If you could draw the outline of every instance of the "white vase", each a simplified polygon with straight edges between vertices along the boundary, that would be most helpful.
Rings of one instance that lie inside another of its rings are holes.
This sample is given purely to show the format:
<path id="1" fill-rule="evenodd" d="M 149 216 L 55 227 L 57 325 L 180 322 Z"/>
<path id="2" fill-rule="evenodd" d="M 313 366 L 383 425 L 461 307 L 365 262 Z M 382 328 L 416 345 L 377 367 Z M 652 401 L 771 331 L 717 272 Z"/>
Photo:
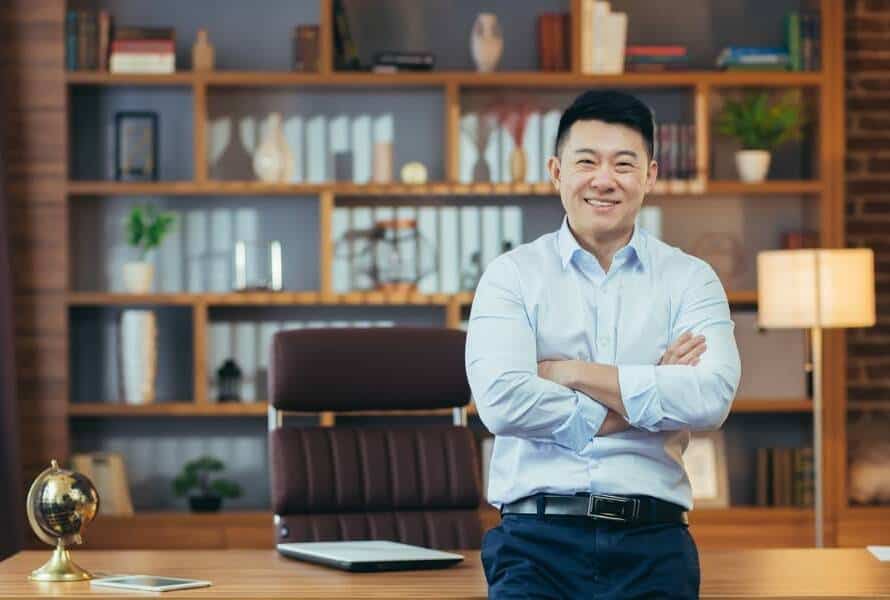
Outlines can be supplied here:
<path id="1" fill-rule="evenodd" d="M 737 169 L 741 180 L 750 183 L 755 183 L 764 181 L 768 172 L 770 164 L 771 156 L 770 152 L 763 150 L 741 150 L 736 153 L 735 157 Z"/>
<path id="2" fill-rule="evenodd" d="M 253 158 L 253 168 L 256 175 L 262 181 L 273 183 L 290 182 L 294 175 L 295 169 L 293 152 L 287 143 L 283 131 L 281 113 L 272 113 L 267 121 L 263 137 L 258 146 Z"/>
<path id="3" fill-rule="evenodd" d="M 156 314 L 150 310 L 127 309 L 121 312 L 120 341 L 120 363 L 123 401 L 127 404 L 145 404 L 155 402 L 155 382 L 157 366 L 157 323 Z"/>
<path id="4" fill-rule="evenodd" d="M 125 290 L 129 293 L 140 294 L 150 293 L 152 287 L 154 272 L 154 265 L 145 261 L 130 261 L 123 264 L 123 278 Z"/>
<path id="5" fill-rule="evenodd" d="M 471 52 L 478 71 L 483 72 L 491 72 L 495 70 L 502 55 L 503 49 L 503 42 L 502 31 L 496 15 L 492 13 L 480 13 L 475 20 L 471 36 Z"/>

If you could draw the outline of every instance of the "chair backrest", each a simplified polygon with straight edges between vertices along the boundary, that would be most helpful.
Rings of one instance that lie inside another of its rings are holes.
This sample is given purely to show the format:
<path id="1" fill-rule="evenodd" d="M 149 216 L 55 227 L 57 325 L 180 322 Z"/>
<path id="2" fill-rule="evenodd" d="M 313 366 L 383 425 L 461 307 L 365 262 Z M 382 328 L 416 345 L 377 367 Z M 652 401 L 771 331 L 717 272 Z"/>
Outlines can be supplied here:
<path id="1" fill-rule="evenodd" d="M 464 367 L 465 333 L 455 330 L 407 328 L 323 329 L 279 332 L 273 339 L 270 366 L 270 427 L 269 442 L 271 489 L 277 541 L 305 541 L 387 539 L 437 548 L 477 548 L 481 545 L 479 461 L 474 435 L 468 428 L 448 425 L 282 428 L 279 411 L 313 411 L 412 410 L 465 406 L 471 397 Z"/>

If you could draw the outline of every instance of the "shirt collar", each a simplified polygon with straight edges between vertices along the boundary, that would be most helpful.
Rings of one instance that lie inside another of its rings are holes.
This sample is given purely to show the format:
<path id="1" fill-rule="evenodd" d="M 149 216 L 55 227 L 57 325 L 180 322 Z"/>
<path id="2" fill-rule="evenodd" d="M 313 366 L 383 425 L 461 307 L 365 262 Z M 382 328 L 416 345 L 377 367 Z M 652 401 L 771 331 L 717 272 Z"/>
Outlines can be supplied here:
<path id="1" fill-rule="evenodd" d="M 586 252 L 580 245 L 569 228 L 567 216 L 563 219 L 562 225 L 558 233 L 558 245 L 561 262 L 563 269 L 567 267 L 577 252 Z M 615 257 L 620 257 L 628 254 L 627 261 L 631 260 L 634 255 L 644 270 L 647 268 L 645 257 L 645 234 L 639 226 L 635 226 L 633 234 L 628 244 L 617 251 Z"/>

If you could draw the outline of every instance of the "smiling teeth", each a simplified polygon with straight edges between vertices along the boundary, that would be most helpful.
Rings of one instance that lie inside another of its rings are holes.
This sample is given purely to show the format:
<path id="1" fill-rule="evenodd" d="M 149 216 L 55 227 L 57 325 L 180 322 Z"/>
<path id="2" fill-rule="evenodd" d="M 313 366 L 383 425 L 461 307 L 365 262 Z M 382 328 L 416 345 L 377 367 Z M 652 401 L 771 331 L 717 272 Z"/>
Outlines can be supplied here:
<path id="1" fill-rule="evenodd" d="M 586 199 L 585 202 L 591 205 L 599 207 L 607 207 L 615 205 L 615 202 L 610 202 L 598 200 L 594 200 Z"/>

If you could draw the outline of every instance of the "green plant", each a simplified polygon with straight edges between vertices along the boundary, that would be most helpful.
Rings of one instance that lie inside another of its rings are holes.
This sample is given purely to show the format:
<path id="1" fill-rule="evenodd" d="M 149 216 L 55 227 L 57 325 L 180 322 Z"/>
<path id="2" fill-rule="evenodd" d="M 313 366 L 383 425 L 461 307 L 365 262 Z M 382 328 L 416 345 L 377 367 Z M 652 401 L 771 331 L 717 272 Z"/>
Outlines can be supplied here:
<path id="1" fill-rule="evenodd" d="M 747 93 L 741 100 L 727 99 L 718 119 L 718 132 L 736 138 L 745 150 L 772 150 L 790 140 L 799 138 L 805 119 L 802 106 L 797 96 L 792 92 L 784 96 L 776 102 L 771 102 L 769 93 L 765 91 Z"/>
<path id="2" fill-rule="evenodd" d="M 223 462 L 213 457 L 205 456 L 186 463 L 181 472 L 172 483 L 174 492 L 178 496 L 183 496 L 193 489 L 197 488 L 202 496 L 217 496 L 223 498 L 239 498 L 242 493 L 241 487 L 235 482 L 224 479 L 215 479 L 211 481 L 211 473 L 221 471 L 225 468 Z"/>
<path id="3" fill-rule="evenodd" d="M 127 243 L 138 250 L 141 260 L 145 260 L 149 251 L 159 246 L 167 234 L 171 231 L 176 217 L 172 213 L 164 212 L 159 212 L 152 206 L 143 207 L 137 206 L 131 210 L 125 224 Z"/>

